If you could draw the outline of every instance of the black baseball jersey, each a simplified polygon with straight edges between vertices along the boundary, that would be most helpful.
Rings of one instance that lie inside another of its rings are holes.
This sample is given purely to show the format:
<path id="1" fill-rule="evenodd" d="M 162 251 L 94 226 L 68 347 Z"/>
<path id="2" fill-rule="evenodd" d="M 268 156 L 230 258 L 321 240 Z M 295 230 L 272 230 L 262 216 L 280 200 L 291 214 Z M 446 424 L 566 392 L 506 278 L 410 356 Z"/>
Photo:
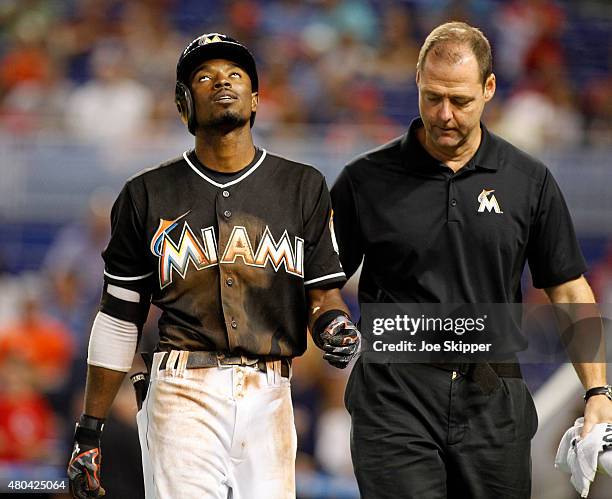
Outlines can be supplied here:
<path id="1" fill-rule="evenodd" d="M 353 274 L 363 259 L 359 290 L 360 302 L 461 303 L 521 303 L 520 278 L 527 261 L 536 287 L 552 287 L 577 277 L 586 271 L 586 265 L 576 238 L 571 218 L 560 190 L 550 172 L 543 164 L 490 132 L 482 124 L 482 141 L 474 157 L 456 173 L 426 152 L 416 137 L 416 130 L 424 125 L 417 118 L 406 134 L 375 150 L 366 153 L 349 164 L 342 172 L 331 191 L 336 232 L 342 263 L 348 277 Z"/>
<path id="2" fill-rule="evenodd" d="M 151 297 L 152 302 L 163 311 L 159 321 L 160 349 L 224 351 L 242 354 L 283 356 L 291 357 L 301 355 L 306 348 L 307 310 L 307 288 L 338 287 L 345 281 L 334 240 L 329 194 L 323 175 L 312 167 L 285 159 L 258 149 L 253 162 L 236 175 L 213 174 L 199 163 L 193 151 L 135 176 L 128 181 L 116 201 L 111 214 L 112 229 L 111 240 L 103 253 L 106 283 L 130 289 Z"/>

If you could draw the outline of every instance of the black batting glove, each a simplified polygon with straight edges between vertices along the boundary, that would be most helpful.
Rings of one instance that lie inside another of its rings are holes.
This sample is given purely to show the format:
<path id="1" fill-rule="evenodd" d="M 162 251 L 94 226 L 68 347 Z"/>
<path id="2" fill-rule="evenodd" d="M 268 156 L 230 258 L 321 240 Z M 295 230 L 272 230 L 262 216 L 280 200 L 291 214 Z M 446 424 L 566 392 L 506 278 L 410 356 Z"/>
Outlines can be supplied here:
<path id="1" fill-rule="evenodd" d="M 75 498 L 81 499 L 98 498 L 105 495 L 105 490 L 101 487 L 100 477 L 101 455 L 100 440 L 104 424 L 104 420 L 88 416 L 83 414 L 77 423 L 73 443 L 73 451 L 67 470 L 71 494 Z"/>
<path id="2" fill-rule="evenodd" d="M 360 351 L 361 337 L 360 333 L 354 324 L 344 315 L 338 315 L 330 321 L 326 321 L 322 315 L 321 319 L 328 323 L 325 325 L 321 324 L 318 319 L 315 324 L 313 335 L 315 342 L 321 349 L 325 351 L 323 358 L 333 366 L 342 369 L 346 368 L 351 361 L 358 355 Z"/>

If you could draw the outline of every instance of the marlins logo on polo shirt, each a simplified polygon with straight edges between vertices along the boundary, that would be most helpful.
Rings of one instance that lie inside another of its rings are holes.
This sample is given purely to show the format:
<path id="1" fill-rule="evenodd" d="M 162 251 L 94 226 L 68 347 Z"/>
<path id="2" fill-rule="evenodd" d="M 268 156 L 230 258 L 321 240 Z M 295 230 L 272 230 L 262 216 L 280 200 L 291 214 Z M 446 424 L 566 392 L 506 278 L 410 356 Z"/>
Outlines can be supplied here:
<path id="1" fill-rule="evenodd" d="M 477 199 L 480 204 L 477 211 L 480 213 L 484 212 L 486 209 L 489 213 L 493 211 L 499 214 L 503 214 L 503 212 L 500 208 L 499 204 L 494 194 L 495 190 L 493 189 L 489 190 L 483 189 L 479 195 Z"/>

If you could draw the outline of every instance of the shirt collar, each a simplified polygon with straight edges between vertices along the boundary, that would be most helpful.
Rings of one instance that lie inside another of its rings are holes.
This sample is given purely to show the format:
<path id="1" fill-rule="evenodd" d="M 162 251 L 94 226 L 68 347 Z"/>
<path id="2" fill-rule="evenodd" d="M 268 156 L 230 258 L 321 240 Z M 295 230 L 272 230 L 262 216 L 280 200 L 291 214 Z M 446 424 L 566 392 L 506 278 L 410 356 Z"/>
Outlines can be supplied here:
<path id="1" fill-rule="evenodd" d="M 482 122 L 480 124 L 482 133 L 481 136 L 481 143 L 475 155 L 470 161 L 477 167 L 490 170 L 498 170 L 500 164 L 499 151 L 499 146 L 498 141 L 495 141 L 491 134 Z"/>
<path id="2" fill-rule="evenodd" d="M 422 118 L 415 118 L 411 123 L 408 130 L 401 140 L 401 148 L 402 162 L 407 168 L 425 173 L 436 174 L 447 168 L 445 164 L 431 156 L 424 148 L 419 141 L 416 135 L 416 131 L 423 126 Z M 490 133 L 482 122 L 480 124 L 482 133 L 479 147 L 475 154 L 464 167 L 464 169 L 480 168 L 490 170 L 497 170 L 499 166 L 498 146 L 492 138 Z"/>

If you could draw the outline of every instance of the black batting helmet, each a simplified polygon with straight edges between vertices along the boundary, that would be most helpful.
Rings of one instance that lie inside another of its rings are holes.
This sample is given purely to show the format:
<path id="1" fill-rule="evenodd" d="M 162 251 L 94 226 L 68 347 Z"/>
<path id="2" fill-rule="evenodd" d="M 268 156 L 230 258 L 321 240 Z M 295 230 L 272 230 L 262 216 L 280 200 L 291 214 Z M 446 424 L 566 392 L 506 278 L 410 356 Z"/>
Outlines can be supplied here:
<path id="1" fill-rule="evenodd" d="M 194 104 L 190 89 L 190 78 L 193 72 L 202 62 L 212 59 L 223 59 L 233 61 L 246 71 L 251 80 L 253 93 L 258 91 L 258 77 L 254 58 L 247 48 L 236 40 L 226 35 L 218 33 L 208 33 L 200 36 L 187 45 L 180 57 L 177 64 L 176 73 L 175 101 L 180 114 L 186 120 L 189 131 L 195 136 L 196 121 Z M 252 128 L 255 118 L 255 113 L 251 114 L 250 123 Z"/>

